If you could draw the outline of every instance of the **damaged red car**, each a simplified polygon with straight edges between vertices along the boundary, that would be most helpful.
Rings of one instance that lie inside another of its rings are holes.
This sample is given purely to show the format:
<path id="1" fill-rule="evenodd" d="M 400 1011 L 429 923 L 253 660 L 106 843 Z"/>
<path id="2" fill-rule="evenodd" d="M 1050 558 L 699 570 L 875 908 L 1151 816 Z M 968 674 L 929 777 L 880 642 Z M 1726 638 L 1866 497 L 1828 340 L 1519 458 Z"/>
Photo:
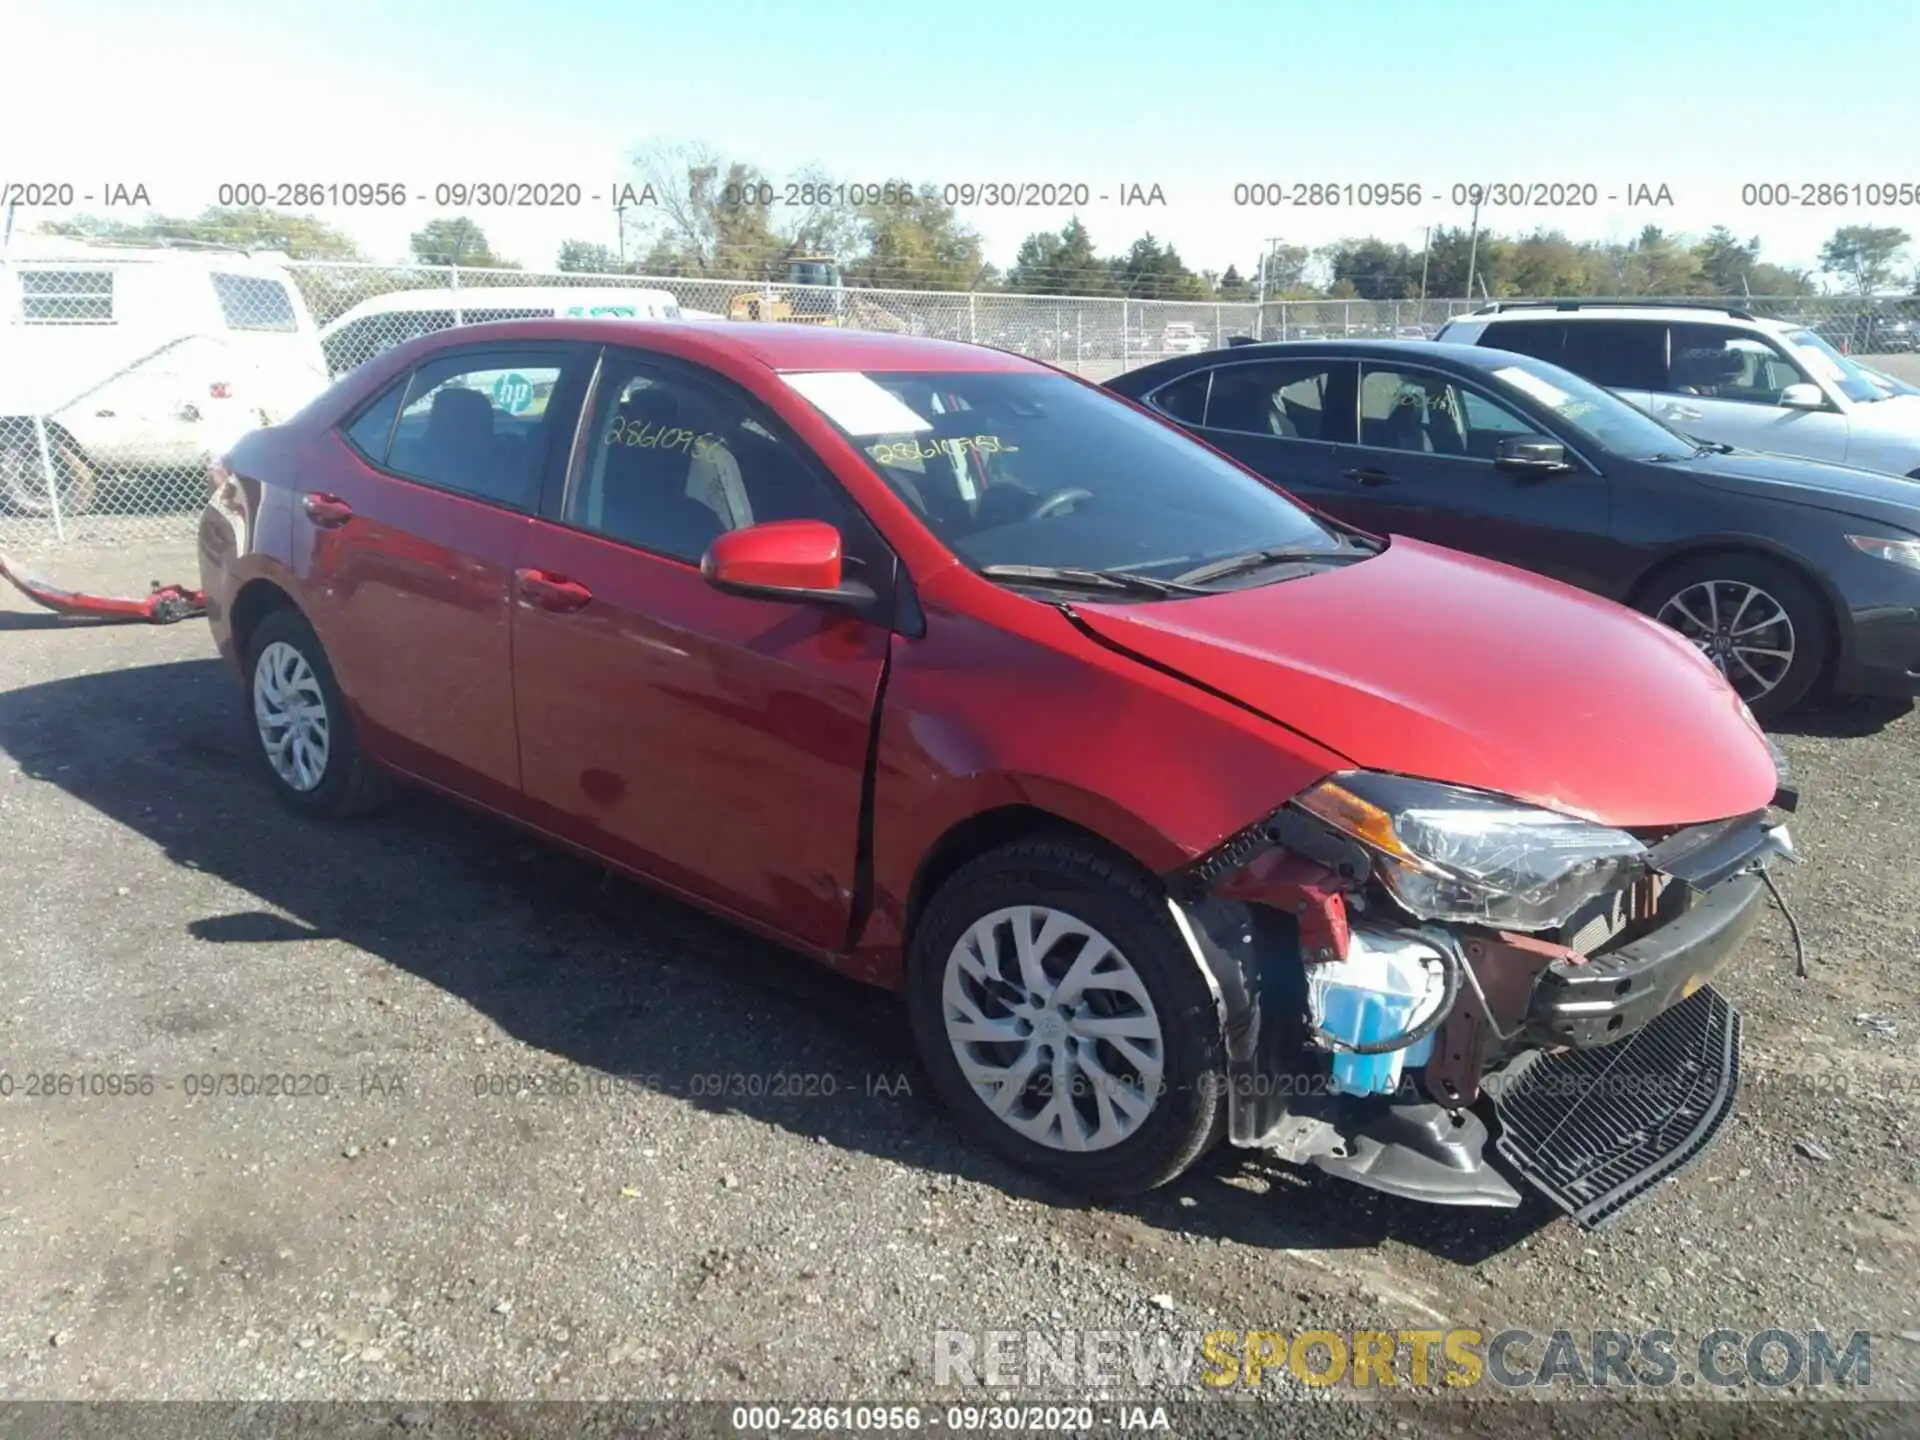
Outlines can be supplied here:
<path id="1" fill-rule="evenodd" d="M 286 424 L 247 436 L 219 466 L 201 529 L 202 584 L 215 640 L 240 674 L 265 776 L 290 806 L 320 816 L 368 808 L 396 776 L 485 808 L 874 985 L 898 991 L 932 1080 L 959 1125 L 991 1150 L 1068 1188 L 1110 1196 L 1166 1184 L 1223 1141 L 1436 1204 L 1511 1206 L 1532 1186 L 1590 1225 L 1608 1218 L 1702 1150 L 1728 1112 L 1738 1077 L 1739 1017 L 1709 982 L 1755 923 L 1794 798 L 1778 754 L 1709 660 L 1656 622 L 1542 577 L 1320 516 L 1193 437 L 1070 374 L 992 349 L 822 327 L 553 321 L 479 324 L 412 341 L 365 364 Z"/>

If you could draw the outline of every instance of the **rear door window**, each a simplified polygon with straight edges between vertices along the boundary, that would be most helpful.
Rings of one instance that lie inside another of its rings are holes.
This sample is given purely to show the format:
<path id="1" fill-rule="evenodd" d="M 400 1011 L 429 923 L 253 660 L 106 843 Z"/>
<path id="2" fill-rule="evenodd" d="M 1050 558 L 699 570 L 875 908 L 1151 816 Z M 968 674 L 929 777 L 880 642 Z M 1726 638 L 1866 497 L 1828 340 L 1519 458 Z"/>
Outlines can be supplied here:
<path id="1" fill-rule="evenodd" d="M 1607 389 L 1658 390 L 1666 388 L 1666 327 L 1657 321 L 1593 320 L 1568 324 L 1564 351 L 1556 363 Z"/>
<path id="2" fill-rule="evenodd" d="M 566 353 L 550 347 L 524 351 L 514 348 L 459 353 L 424 364 L 410 377 L 388 452 L 385 467 L 406 478 L 515 509 L 534 510 L 554 436 L 571 432 L 571 416 L 549 409 L 561 382 Z"/>
<path id="3" fill-rule="evenodd" d="M 238 331 L 295 332 L 299 329 L 295 307 L 283 281 L 274 278 L 213 271 L 210 277 L 226 327 Z"/>
<path id="4" fill-rule="evenodd" d="M 1336 441 L 1344 438 L 1342 425 L 1329 404 L 1335 376 L 1348 362 L 1322 359 L 1289 359 L 1220 366 L 1215 372 L 1206 410 L 1205 428 L 1289 439 Z M 1346 392 L 1351 404 L 1351 387 Z"/>

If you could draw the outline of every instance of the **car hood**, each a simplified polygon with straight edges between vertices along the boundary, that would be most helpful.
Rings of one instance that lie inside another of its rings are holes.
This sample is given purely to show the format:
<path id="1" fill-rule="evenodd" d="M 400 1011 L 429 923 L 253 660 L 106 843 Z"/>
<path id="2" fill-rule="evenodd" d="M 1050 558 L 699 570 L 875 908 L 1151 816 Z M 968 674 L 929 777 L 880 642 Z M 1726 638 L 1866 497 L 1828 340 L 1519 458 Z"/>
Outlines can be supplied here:
<path id="1" fill-rule="evenodd" d="M 1692 646 L 1664 626 L 1621 606 L 1512 568 L 1398 537 L 1377 557 L 1307 577 L 1207 597 L 1127 605 L 1095 603 L 1073 607 L 1096 639 L 1260 713 L 1365 767 L 1502 793 L 1540 806 L 1620 827 L 1661 827 L 1732 817 L 1767 806 L 1779 779 L 1766 740 L 1732 689 Z"/>
<path id="2" fill-rule="evenodd" d="M 1864 426 L 1883 433 L 1900 435 L 1910 438 L 1920 438 L 1920 396 L 1896 394 L 1885 399 L 1857 406 L 1850 413 L 1849 420 L 1856 426 Z"/>
<path id="3" fill-rule="evenodd" d="M 1708 452 L 1679 463 L 1688 475 L 1712 488 L 1812 505 L 1837 512 L 1867 516 L 1920 533 L 1920 482 L 1878 471 L 1775 454 L 1740 450 L 1727 454 Z"/>

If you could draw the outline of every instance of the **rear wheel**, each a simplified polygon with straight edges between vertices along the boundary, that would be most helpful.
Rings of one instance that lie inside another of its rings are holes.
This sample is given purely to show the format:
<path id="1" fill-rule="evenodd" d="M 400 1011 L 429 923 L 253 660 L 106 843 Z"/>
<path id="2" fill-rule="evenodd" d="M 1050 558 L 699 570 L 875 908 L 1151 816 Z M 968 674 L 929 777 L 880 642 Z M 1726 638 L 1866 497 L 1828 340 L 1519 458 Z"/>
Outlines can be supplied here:
<path id="1" fill-rule="evenodd" d="M 278 797 L 291 808 L 308 816 L 341 817 L 373 809 L 387 792 L 384 777 L 361 752 L 339 688 L 318 637 L 298 610 L 275 609 L 260 622 L 249 642 L 247 667 L 249 715 L 263 765 Z"/>
<path id="2" fill-rule="evenodd" d="M 1826 609 L 1812 587 L 1788 566 L 1757 555 L 1701 555 L 1659 575 L 1644 594 L 1641 608 L 1689 639 L 1717 666 L 1759 719 L 1776 718 L 1800 702 L 1821 676 L 1831 651 Z"/>
<path id="3" fill-rule="evenodd" d="M 1225 1131 L 1224 1047 L 1212 994 L 1174 924 L 1158 882 L 1126 861 L 1075 838 L 1020 841 L 988 853 L 959 870 L 936 894 L 915 931 L 909 959 L 909 1009 L 917 1042 L 934 1085 L 962 1128 L 989 1150 L 1069 1190 L 1102 1197 L 1139 1193 L 1172 1181 L 1206 1153 Z"/>
<path id="4" fill-rule="evenodd" d="M 13 417 L 0 419 L 0 516 L 35 517 L 54 514 L 53 494 L 57 493 L 61 517 L 87 513 L 95 501 L 95 480 L 91 465 L 67 437 L 51 430 L 46 433 L 46 456 L 41 454 L 40 439 L 30 419 Z M 49 466 L 54 480 L 49 484 Z"/>

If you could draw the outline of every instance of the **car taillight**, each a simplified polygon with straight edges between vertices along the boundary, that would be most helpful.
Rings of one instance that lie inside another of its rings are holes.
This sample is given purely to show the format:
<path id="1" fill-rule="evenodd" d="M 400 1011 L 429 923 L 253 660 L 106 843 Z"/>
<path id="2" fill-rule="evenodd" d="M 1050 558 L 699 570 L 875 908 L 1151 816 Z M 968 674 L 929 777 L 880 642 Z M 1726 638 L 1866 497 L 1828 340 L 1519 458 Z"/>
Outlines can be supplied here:
<path id="1" fill-rule="evenodd" d="M 209 464 L 207 474 L 207 492 L 209 496 L 218 499 L 230 498 L 233 492 L 229 489 L 234 479 L 232 472 L 225 462 L 224 457 L 216 457 Z"/>
<path id="2" fill-rule="evenodd" d="M 210 382 L 209 389 L 210 397 L 216 399 L 226 399 L 231 397 L 231 388 L 229 383 L 224 381 Z"/>

